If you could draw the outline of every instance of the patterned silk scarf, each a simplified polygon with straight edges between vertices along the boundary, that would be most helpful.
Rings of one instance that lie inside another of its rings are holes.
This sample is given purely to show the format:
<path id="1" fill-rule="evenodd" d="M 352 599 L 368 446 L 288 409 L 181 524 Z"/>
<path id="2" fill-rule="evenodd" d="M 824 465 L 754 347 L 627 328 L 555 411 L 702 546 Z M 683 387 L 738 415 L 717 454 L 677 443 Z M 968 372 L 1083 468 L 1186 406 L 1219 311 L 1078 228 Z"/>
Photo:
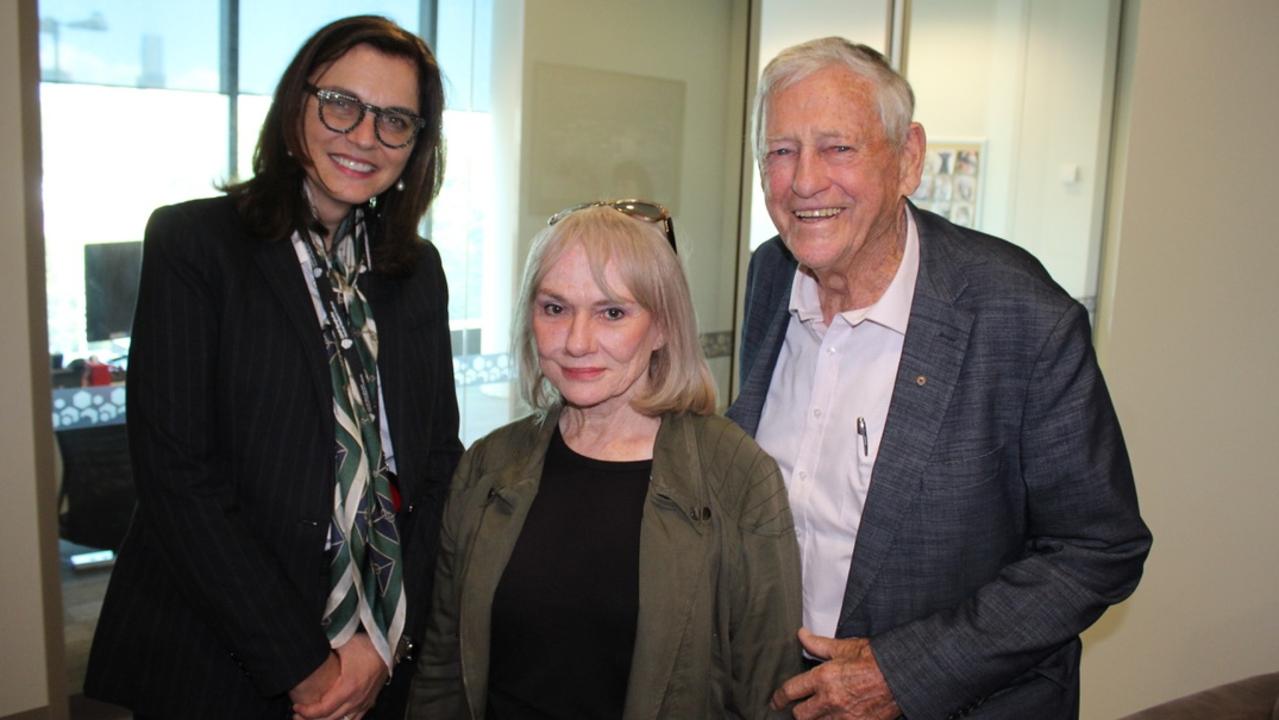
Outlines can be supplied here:
<path id="1" fill-rule="evenodd" d="M 401 547 L 391 489 L 392 482 L 382 447 L 377 367 L 378 339 L 369 304 L 355 281 L 370 266 L 368 240 L 361 212 L 355 209 L 335 232 L 332 252 L 326 250 L 323 239 L 312 232 L 306 244 L 310 252 L 315 283 L 326 317 L 323 333 L 333 392 L 336 436 L 334 506 L 330 536 L 330 590 L 322 623 L 333 648 L 345 644 L 362 627 L 389 670 L 394 667 L 393 654 L 404 628 L 406 605 L 402 584 Z"/>

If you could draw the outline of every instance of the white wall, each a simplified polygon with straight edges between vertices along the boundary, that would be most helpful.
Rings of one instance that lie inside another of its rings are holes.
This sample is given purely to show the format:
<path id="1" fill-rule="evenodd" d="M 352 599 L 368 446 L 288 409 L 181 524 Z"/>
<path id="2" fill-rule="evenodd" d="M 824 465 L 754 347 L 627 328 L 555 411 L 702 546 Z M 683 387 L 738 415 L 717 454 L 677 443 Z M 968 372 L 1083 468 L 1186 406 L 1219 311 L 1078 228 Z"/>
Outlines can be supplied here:
<path id="1" fill-rule="evenodd" d="M 924 125 L 930 141 L 982 141 L 986 144 L 982 170 L 982 204 L 978 228 L 1024 246 L 1037 256 L 1068 292 L 1077 297 L 1095 296 L 1103 212 L 1107 146 L 1109 140 L 1114 53 L 1119 5 L 1111 0 L 912 0 L 906 72 L 918 97 L 916 119 Z"/>
<path id="2" fill-rule="evenodd" d="M 916 120 L 924 126 L 929 142 L 960 141 L 981 141 L 986 144 L 981 171 L 982 205 L 976 228 L 1001 237 L 1010 237 L 1012 187 L 1020 127 L 1025 67 L 1027 10 L 1025 0 L 912 0 L 905 71 L 916 94 Z"/>
<path id="3" fill-rule="evenodd" d="M 8 159 L 0 173 L 0 268 L 5 278 L 0 284 L 0 336 L 8 339 L 4 373 L 0 375 L 0 428 L 0 457 L 4 457 L 4 475 L 0 485 L 0 630 L 4 670 L 0 674 L 0 717 L 24 713 L 24 717 L 40 716 L 46 706 L 65 713 L 64 685 L 60 675 L 62 648 L 57 562 L 47 348 L 44 314 L 44 262 L 40 238 L 39 131 L 35 95 L 37 69 L 35 0 L 0 3 L 0 142 Z"/>
<path id="4" fill-rule="evenodd" d="M 1279 420 L 1279 344 L 1274 313 L 1279 304 L 1279 252 L 1273 215 L 1279 184 L 1274 168 L 1279 152 L 1279 94 L 1274 90 L 1279 71 L 1279 3 L 1269 0 L 1129 1 L 1127 10 L 1121 120 L 1126 130 L 1115 150 L 1118 182 L 1114 186 L 1097 341 L 1133 460 L 1143 512 L 1154 533 L 1154 548 L 1135 596 L 1085 637 L 1083 717 L 1108 718 L 1233 679 L 1279 670 L 1279 467 L 1272 456 Z"/>

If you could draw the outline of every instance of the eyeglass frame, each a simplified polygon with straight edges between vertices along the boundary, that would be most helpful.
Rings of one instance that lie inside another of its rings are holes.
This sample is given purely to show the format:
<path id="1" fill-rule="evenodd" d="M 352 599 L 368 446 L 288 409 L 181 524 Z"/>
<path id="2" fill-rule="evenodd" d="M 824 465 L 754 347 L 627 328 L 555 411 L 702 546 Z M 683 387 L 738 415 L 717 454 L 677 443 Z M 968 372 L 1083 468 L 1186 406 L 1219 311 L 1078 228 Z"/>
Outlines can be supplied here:
<path id="1" fill-rule="evenodd" d="M 348 92 L 327 88 L 321 88 L 307 82 L 303 87 L 311 95 L 317 98 L 317 114 L 322 124 L 330 131 L 342 134 L 348 134 L 358 128 L 370 111 L 374 116 L 374 134 L 380 144 L 390 149 L 400 149 L 411 145 L 427 123 L 424 118 L 416 114 L 402 110 L 388 109 L 364 102 L 361 98 Z M 378 121 L 388 113 L 404 117 L 412 122 L 413 129 L 408 139 L 403 143 L 397 145 L 389 143 L 382 137 Z M 349 102 L 359 108 L 359 114 L 354 123 L 344 130 L 330 125 L 326 119 L 323 108 L 327 102 L 332 102 L 340 99 Z"/>
<path id="2" fill-rule="evenodd" d="M 633 198 L 592 201 L 578 204 L 558 211 L 547 220 L 547 226 L 553 226 L 575 212 L 593 207 L 609 207 L 629 217 L 642 221 L 661 225 L 666 238 L 674 252 L 678 253 L 672 216 L 665 206 L 651 201 Z M 636 211 L 637 206 L 644 206 L 657 210 L 656 218 Z"/>

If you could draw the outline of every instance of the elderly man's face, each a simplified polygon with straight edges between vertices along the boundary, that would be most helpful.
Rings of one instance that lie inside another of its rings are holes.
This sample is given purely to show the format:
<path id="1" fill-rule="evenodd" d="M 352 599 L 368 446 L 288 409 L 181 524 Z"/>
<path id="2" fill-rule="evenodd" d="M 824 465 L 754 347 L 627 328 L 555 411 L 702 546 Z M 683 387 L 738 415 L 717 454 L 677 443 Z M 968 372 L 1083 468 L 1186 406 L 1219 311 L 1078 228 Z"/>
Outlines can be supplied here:
<path id="1" fill-rule="evenodd" d="M 802 264 L 820 277 L 834 272 L 851 276 L 861 251 L 883 242 L 896 242 L 903 199 L 918 185 L 924 140 L 922 128 L 913 124 L 906 143 L 899 150 L 885 137 L 871 81 L 841 66 L 828 66 L 772 96 L 767 109 L 765 133 L 765 156 L 761 167 L 767 209 L 785 244 Z"/>

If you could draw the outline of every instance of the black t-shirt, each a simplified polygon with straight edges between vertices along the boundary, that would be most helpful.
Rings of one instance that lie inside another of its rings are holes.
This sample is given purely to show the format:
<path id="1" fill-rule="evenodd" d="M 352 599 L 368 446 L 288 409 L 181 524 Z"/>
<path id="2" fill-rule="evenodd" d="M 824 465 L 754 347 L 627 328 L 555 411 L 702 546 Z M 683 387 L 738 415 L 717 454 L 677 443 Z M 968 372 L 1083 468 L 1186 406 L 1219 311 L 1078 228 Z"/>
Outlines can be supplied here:
<path id="1" fill-rule="evenodd" d="M 591 459 L 571 451 L 556 429 L 547 452 L 540 487 L 498 586 L 492 605 L 488 720 L 620 718 L 623 712 L 638 617 L 639 532 L 652 461 L 611 462 Z"/>

